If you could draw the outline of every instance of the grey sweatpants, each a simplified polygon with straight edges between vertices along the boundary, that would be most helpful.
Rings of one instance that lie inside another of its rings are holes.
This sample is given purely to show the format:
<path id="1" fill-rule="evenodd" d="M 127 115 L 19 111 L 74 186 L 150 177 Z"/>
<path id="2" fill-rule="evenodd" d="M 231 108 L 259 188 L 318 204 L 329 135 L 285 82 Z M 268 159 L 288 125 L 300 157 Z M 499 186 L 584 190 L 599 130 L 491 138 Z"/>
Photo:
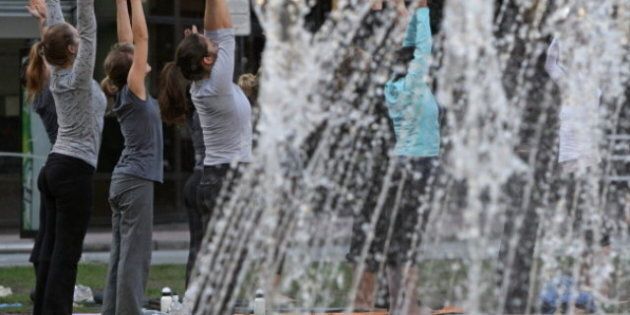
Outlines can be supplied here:
<path id="1" fill-rule="evenodd" d="M 112 226 L 113 236 L 108 277 L 103 299 L 102 315 L 130 315 L 141 314 L 151 257 L 154 189 L 154 182 L 132 176 L 116 174 L 112 177 L 109 200 L 112 210 Z"/>

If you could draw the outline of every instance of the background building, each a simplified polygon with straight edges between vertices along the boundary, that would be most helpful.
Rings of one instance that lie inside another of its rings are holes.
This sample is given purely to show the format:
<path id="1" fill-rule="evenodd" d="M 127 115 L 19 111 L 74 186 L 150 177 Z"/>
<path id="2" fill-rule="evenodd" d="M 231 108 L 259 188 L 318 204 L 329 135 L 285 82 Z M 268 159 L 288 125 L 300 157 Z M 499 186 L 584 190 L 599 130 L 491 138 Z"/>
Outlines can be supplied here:
<path id="1" fill-rule="evenodd" d="M 14 229 L 20 227 L 26 234 L 38 226 L 38 222 L 24 222 L 32 218 L 36 221 L 36 214 L 24 214 L 24 200 L 37 202 L 36 189 L 24 187 L 23 182 L 27 182 L 37 176 L 37 159 L 23 158 L 20 154 L 47 155 L 43 153 L 30 151 L 34 142 L 46 141 L 36 134 L 38 121 L 34 117 L 31 124 L 28 106 L 23 106 L 21 79 L 21 64 L 25 61 L 29 48 L 39 37 L 37 23 L 25 10 L 26 0 L 0 0 L 0 65 L 4 74 L 0 77 L 0 229 Z M 147 1 L 145 6 L 151 39 L 151 44 L 149 60 L 154 70 L 149 79 L 150 91 L 156 96 L 160 70 L 166 62 L 172 60 L 176 44 L 183 34 L 183 29 L 193 24 L 202 25 L 204 0 L 194 0 L 154 1 Z M 193 163 L 193 151 L 185 128 L 165 125 L 164 140 L 165 183 L 156 186 L 155 223 L 186 222 L 186 213 L 183 208 L 181 191 Z M 111 174 L 122 149 L 123 141 L 116 118 L 109 115 L 105 119 L 102 145 L 95 180 L 94 209 L 91 224 L 95 226 L 110 224 L 110 212 L 107 195 Z M 258 69 L 264 41 L 262 33 L 254 15 L 249 15 L 249 2 L 242 0 L 230 0 L 235 22 L 241 25 L 249 24 L 245 30 L 249 34 L 237 37 L 237 60 L 236 75 L 246 72 L 254 72 Z M 96 81 L 103 78 L 102 63 L 109 49 L 116 42 L 115 1 L 96 1 L 96 12 L 98 23 L 98 49 L 95 76 Z M 61 0 L 68 21 L 73 22 L 76 1 Z M 34 161 L 35 166 L 31 172 L 25 172 L 25 165 Z M 30 142 L 28 135 L 33 132 L 34 141 Z"/>

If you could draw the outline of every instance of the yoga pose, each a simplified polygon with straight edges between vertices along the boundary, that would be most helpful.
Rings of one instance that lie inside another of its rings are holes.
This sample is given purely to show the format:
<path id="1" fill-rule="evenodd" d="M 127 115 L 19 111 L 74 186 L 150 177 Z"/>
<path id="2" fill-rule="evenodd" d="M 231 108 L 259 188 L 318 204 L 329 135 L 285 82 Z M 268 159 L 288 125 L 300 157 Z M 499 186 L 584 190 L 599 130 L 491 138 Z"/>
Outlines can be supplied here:
<path id="1" fill-rule="evenodd" d="M 407 65 L 407 72 L 397 75 L 386 84 L 385 91 L 386 102 L 395 131 L 396 143 L 393 154 L 398 174 L 394 179 L 399 181 L 398 193 L 402 193 L 402 201 L 398 208 L 392 207 L 389 222 L 388 277 L 389 281 L 391 314 L 419 314 L 417 291 L 418 274 L 415 257 L 428 220 L 429 208 L 426 204 L 429 199 L 431 179 L 434 175 L 440 150 L 440 137 L 439 108 L 429 86 L 423 79 L 428 72 L 432 43 L 429 9 L 425 1 L 421 6 L 413 11 L 403 44 L 403 49 L 397 53 L 398 59 Z"/>
<path id="2" fill-rule="evenodd" d="M 162 72 L 161 92 L 159 100 L 163 115 L 173 121 L 184 119 L 186 110 L 186 95 L 185 91 L 188 81 L 192 81 L 190 91 L 192 101 L 199 118 L 205 149 L 205 156 L 203 162 L 203 174 L 197 190 L 197 206 L 202 208 L 203 228 L 205 232 L 224 181 L 231 166 L 252 161 L 252 129 L 251 106 L 243 91 L 233 81 L 234 69 L 235 37 L 229 11 L 225 0 L 206 0 L 204 24 L 205 35 L 198 34 L 195 26 L 186 32 L 186 37 L 179 45 L 176 52 L 175 61 L 166 65 Z"/>
<path id="3" fill-rule="evenodd" d="M 396 52 L 397 69 L 405 69 L 394 73 L 393 78 L 385 85 L 385 100 L 394 129 L 396 142 L 391 160 L 394 170 L 392 185 L 387 194 L 386 202 L 376 224 L 375 238 L 371 244 L 365 244 L 365 238 L 354 237 L 348 258 L 355 263 L 365 246 L 369 247 L 370 254 L 366 262 L 366 270 L 361 276 L 355 303 L 357 308 L 368 309 L 373 308 L 376 283 L 376 274 L 380 268 L 381 263 L 385 263 L 388 277 L 390 314 L 419 314 L 417 291 L 418 274 L 415 259 L 429 213 L 427 205 L 431 179 L 434 175 L 440 150 L 440 137 L 439 108 L 429 86 L 424 80 L 429 68 L 429 61 L 432 45 L 429 11 L 426 1 L 420 1 L 418 8 L 413 9 L 405 36 L 402 48 Z M 354 224 L 364 224 L 366 219 L 360 219 Z M 384 262 L 379 260 L 378 256 L 386 257 Z M 360 233 L 360 228 L 354 228 L 355 233 Z M 398 7 L 399 12 L 407 11 Z"/>
<path id="4" fill-rule="evenodd" d="M 97 161 L 100 144 L 106 100 L 98 85 L 92 78 L 95 64 L 96 24 L 93 0 L 77 0 L 78 31 L 71 25 L 64 22 L 63 14 L 58 0 L 47 0 L 46 30 L 41 42 L 36 45 L 39 53 L 33 62 L 43 69 L 33 73 L 42 73 L 46 64 L 37 58 L 43 58 L 51 68 L 49 84 L 56 106 L 58 129 L 56 141 L 38 180 L 47 219 L 42 225 L 43 235 L 39 254 L 34 307 L 33 314 L 71 314 L 74 288 L 78 262 L 81 256 L 83 242 L 89 221 L 92 203 L 92 180 Z M 37 82 L 38 77 L 29 77 L 33 82 Z M 41 82 L 36 86 L 45 86 Z"/>
<path id="5" fill-rule="evenodd" d="M 184 203 L 187 209 L 189 224 L 190 237 L 188 261 L 186 267 L 186 287 L 190 281 L 191 273 L 195 262 L 197 254 L 201 245 L 204 233 L 203 229 L 204 223 L 204 217 L 202 214 L 201 207 L 197 201 L 197 189 L 200 183 L 204 167 L 204 161 L 205 149 L 203 135 L 198 114 L 191 101 L 187 99 L 187 103 L 189 107 L 186 113 L 186 123 L 192 142 L 194 153 L 194 163 L 193 174 L 188 178 L 184 187 Z M 244 74 L 239 77 L 238 84 L 253 105 L 257 97 L 258 82 L 256 76 L 251 74 Z M 175 124 L 178 119 L 167 121 Z M 254 105 L 253 111 L 258 110 Z"/>
<path id="6" fill-rule="evenodd" d="M 30 50 L 29 55 L 29 62 L 26 69 L 26 86 L 29 99 L 32 103 L 33 110 L 40 116 L 51 144 L 55 143 L 58 127 L 56 110 L 53 96 L 49 88 L 50 70 L 48 66 L 42 63 L 46 62 L 39 56 L 41 47 L 37 45 L 33 45 Z M 44 202 L 40 202 L 40 208 L 39 219 L 40 225 L 29 260 L 34 265 L 35 273 L 37 272 L 40 251 L 45 233 L 46 211 L 45 212 Z M 41 37 L 46 32 L 46 20 L 47 12 L 45 3 L 41 0 L 31 0 L 27 8 L 33 17 L 38 19 Z M 41 169 L 39 176 L 42 174 Z"/>
<path id="7" fill-rule="evenodd" d="M 148 94 L 145 85 L 145 78 L 151 69 L 147 62 L 149 36 L 141 0 L 130 0 L 133 20 L 130 21 L 127 0 L 117 0 L 117 18 L 118 42 L 112 49 L 105 60 L 104 69 L 107 76 L 101 84 L 106 94 L 115 98 L 114 112 L 120 125 L 125 141 L 125 145 L 120 158 L 113 172 L 110 188 L 109 199 L 112 210 L 112 229 L 113 237 L 110 262 L 103 304 L 103 315 L 125 315 L 142 314 L 142 308 L 151 259 L 154 200 L 154 182 L 163 182 L 163 138 L 159 107 L 155 100 Z"/>

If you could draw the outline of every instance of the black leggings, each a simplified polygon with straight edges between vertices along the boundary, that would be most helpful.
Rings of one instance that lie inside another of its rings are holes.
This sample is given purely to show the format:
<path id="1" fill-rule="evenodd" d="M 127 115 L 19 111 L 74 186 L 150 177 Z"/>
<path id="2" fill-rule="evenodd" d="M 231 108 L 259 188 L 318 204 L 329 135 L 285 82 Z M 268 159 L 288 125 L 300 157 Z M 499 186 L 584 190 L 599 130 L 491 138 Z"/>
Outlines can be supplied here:
<path id="1" fill-rule="evenodd" d="M 41 246 L 45 232 L 46 213 L 42 196 L 42 202 L 40 202 L 39 223 L 39 228 L 36 236 L 34 242 L 34 244 L 29 260 L 33 265 L 35 269 L 35 274 L 37 271 Z M 38 176 L 38 180 L 42 175 L 44 168 L 42 168 Z M 44 193 L 40 191 L 40 195 Z"/>
<path id="2" fill-rule="evenodd" d="M 396 168 L 392 176 L 392 184 L 387 192 L 386 200 L 375 227 L 374 238 L 369 245 L 368 255 L 364 262 L 367 271 L 377 273 L 383 260 L 389 266 L 399 266 L 409 261 L 414 263 L 417 250 L 421 243 L 430 212 L 428 207 L 420 213 L 421 197 L 431 193 L 430 186 L 437 172 L 438 165 L 436 158 L 417 158 L 407 159 L 399 157 L 394 162 Z M 374 185 L 368 201 L 360 213 L 355 214 L 350 249 L 346 257 L 349 262 L 356 264 L 361 256 L 362 250 L 366 245 L 367 231 L 365 231 L 365 225 L 370 223 L 375 209 L 382 184 Z M 396 198 L 400 187 L 402 187 L 400 204 L 396 207 Z M 414 235 L 418 236 L 414 246 L 412 246 Z M 388 238 L 389 242 L 388 248 L 386 245 Z"/>
<path id="3" fill-rule="evenodd" d="M 184 188 L 184 202 L 187 210 L 189 223 L 190 239 L 189 254 L 186 269 L 186 288 L 189 285 L 192 269 L 196 260 L 197 254 L 200 248 L 204 233 L 203 227 L 204 223 L 200 206 L 198 206 L 197 199 L 197 190 L 200 183 L 203 172 L 202 170 L 195 170 L 193 174 L 188 179 Z"/>
<path id="4" fill-rule="evenodd" d="M 205 166 L 197 191 L 197 207 L 201 210 L 202 226 L 202 237 L 207 233 L 209 228 L 214 229 L 209 224 L 212 218 L 219 218 L 225 215 L 222 209 L 217 209 L 221 192 L 223 188 L 229 193 L 233 189 L 239 177 L 240 172 L 238 166 L 232 167 L 228 164 L 219 164 L 221 165 Z M 228 310 L 236 285 L 236 276 L 226 283 L 226 290 L 227 294 L 221 299 L 212 300 L 211 302 L 220 305 L 218 314 L 226 314 L 232 310 Z M 243 261 L 246 255 L 246 250 L 242 249 L 238 254 L 237 264 L 235 269 L 233 275 L 237 275 L 241 269 Z M 205 284 L 212 286 L 216 283 L 220 283 L 227 277 L 227 273 L 222 275 L 218 275 Z M 208 241 L 212 242 L 212 239 Z"/>
<path id="5" fill-rule="evenodd" d="M 91 213 L 93 191 L 92 186 L 92 181 L 94 170 L 92 166 L 81 160 L 63 155 L 51 153 L 38 179 L 38 186 L 42 196 L 42 209 L 45 213 L 46 221 L 41 223 L 42 234 L 38 257 L 33 257 L 38 263 L 36 282 L 35 300 L 33 314 L 60 315 L 72 314 L 73 295 L 77 272 L 77 266 L 82 253 L 82 247 Z"/>

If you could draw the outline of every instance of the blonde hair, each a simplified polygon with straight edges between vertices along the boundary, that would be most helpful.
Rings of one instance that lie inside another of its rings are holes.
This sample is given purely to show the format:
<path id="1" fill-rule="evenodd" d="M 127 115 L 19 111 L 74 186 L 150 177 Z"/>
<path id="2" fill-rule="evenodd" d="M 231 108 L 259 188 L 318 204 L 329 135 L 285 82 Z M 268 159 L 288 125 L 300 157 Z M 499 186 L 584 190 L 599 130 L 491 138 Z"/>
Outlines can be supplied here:
<path id="1" fill-rule="evenodd" d="M 258 97 L 258 93 L 259 85 L 258 76 L 250 73 L 242 74 L 238 79 L 238 84 L 250 101 L 250 103 L 254 104 Z"/>

